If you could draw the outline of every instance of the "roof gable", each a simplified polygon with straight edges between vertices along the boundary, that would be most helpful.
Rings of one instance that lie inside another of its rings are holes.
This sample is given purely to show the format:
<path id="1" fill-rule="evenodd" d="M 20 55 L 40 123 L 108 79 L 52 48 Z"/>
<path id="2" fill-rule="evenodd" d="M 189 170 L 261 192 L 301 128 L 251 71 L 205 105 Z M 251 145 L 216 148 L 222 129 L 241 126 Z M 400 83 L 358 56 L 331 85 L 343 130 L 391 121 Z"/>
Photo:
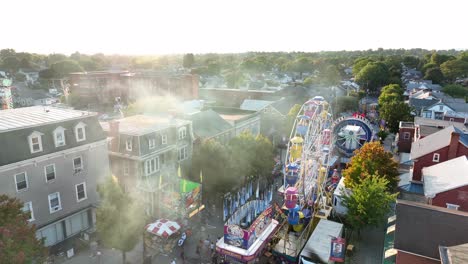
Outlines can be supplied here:
<path id="1" fill-rule="evenodd" d="M 451 190 L 468 185 L 468 161 L 466 156 L 462 156 L 457 158 L 438 164 L 428 167 L 422 169 L 422 174 L 424 178 L 424 196 L 432 198 L 439 193 Z"/>
<path id="2" fill-rule="evenodd" d="M 193 125 L 192 123 L 194 134 L 201 137 L 211 137 L 221 133 L 228 130 L 233 127 L 217 113 L 210 109 L 211 110 L 202 111 L 194 114 L 190 116 L 191 121 L 192 119 Z"/>
<path id="3" fill-rule="evenodd" d="M 273 101 L 259 100 L 257 100 L 245 99 L 242 104 L 241 103 L 240 109 L 244 110 L 259 111 L 265 108 L 269 105 L 273 103 Z"/>
<path id="4" fill-rule="evenodd" d="M 443 148 L 449 145 L 451 138 L 452 133 L 456 131 L 453 125 L 448 127 L 412 143 L 410 156 L 412 160 L 416 159 L 432 152 Z"/>

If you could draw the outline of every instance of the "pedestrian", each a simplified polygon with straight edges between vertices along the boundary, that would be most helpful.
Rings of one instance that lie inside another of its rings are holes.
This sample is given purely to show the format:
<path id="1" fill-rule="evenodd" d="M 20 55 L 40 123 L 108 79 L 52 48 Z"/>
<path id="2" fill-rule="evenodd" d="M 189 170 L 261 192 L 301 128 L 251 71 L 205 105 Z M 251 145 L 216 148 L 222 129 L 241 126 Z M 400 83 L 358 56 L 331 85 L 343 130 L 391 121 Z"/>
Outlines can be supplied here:
<path id="1" fill-rule="evenodd" d="M 201 245 L 199 245 L 201 244 L 197 245 L 196 249 L 196 253 L 200 258 L 201 256 L 200 252 L 201 248 Z"/>
<path id="2" fill-rule="evenodd" d="M 210 245 L 211 254 L 213 254 L 215 249 L 215 245 L 212 241 Z"/>

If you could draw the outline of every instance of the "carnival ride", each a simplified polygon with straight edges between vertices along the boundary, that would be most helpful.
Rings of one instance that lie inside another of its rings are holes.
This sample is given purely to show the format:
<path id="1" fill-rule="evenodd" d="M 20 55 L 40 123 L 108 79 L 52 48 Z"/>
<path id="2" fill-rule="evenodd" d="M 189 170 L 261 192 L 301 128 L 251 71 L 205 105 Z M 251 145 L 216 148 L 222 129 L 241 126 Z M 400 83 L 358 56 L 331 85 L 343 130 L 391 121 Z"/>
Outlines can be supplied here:
<path id="1" fill-rule="evenodd" d="M 321 217 L 325 219 L 331 214 L 331 191 L 330 186 L 337 176 L 334 170 L 334 177 L 329 177 L 329 169 L 333 154 L 334 135 L 332 129 L 333 120 L 330 106 L 323 97 L 317 96 L 303 104 L 293 125 L 286 155 L 284 171 L 284 184 L 278 191 L 285 196 L 283 209 L 287 212 L 287 220 L 281 223 L 281 227 L 273 241 L 274 246 L 273 252 L 284 261 L 295 263 L 301 250 Z"/>
<path id="2" fill-rule="evenodd" d="M 333 122 L 332 131 L 335 136 L 335 147 L 344 155 L 348 157 L 352 156 L 353 152 L 367 142 L 370 142 L 375 136 L 375 132 L 373 127 L 367 119 L 361 115 L 355 114 L 355 115 L 346 117 L 342 117 L 338 119 Z"/>

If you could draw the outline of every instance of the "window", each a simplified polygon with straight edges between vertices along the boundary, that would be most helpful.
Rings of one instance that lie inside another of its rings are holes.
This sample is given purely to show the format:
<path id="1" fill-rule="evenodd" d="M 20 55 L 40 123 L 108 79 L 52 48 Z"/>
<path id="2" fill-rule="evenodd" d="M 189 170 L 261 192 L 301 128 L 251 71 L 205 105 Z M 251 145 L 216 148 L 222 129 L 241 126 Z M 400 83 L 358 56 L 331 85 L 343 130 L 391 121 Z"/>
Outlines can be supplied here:
<path id="1" fill-rule="evenodd" d="M 442 111 L 443 110 L 443 106 L 441 105 L 439 105 L 439 111 Z"/>
<path id="2" fill-rule="evenodd" d="M 79 122 L 75 127 L 75 133 L 76 141 L 79 142 L 86 140 L 86 129 L 85 131 L 86 124 L 82 123 L 84 122 Z"/>
<path id="3" fill-rule="evenodd" d="M 178 160 L 180 161 L 185 160 L 188 156 L 187 150 L 187 146 L 183 146 L 185 147 L 180 148 L 178 152 Z"/>
<path id="4" fill-rule="evenodd" d="M 186 127 L 183 127 L 179 129 L 178 134 L 178 139 L 184 139 L 186 136 L 187 130 L 186 132 Z"/>
<path id="5" fill-rule="evenodd" d="M 32 133 L 28 138 L 31 153 L 35 153 L 40 152 L 43 150 L 42 147 L 42 141 L 41 137 L 43 134 L 39 132 L 36 131 Z"/>
<path id="6" fill-rule="evenodd" d="M 82 171 L 83 169 L 82 159 L 81 157 L 77 157 L 73 159 L 73 161 L 74 173 L 78 173 Z"/>
<path id="7" fill-rule="evenodd" d="M 423 117 L 426 118 L 432 118 L 432 112 L 430 111 L 424 111 L 423 113 Z"/>
<path id="8" fill-rule="evenodd" d="M 62 209 L 61 207 L 60 194 L 61 193 L 57 192 L 55 193 L 49 194 L 48 197 L 49 203 L 49 207 L 50 213 L 53 213 Z"/>
<path id="9" fill-rule="evenodd" d="M 132 139 L 130 138 L 126 140 L 126 150 L 128 151 L 132 151 Z"/>
<path id="10" fill-rule="evenodd" d="M 29 216 L 27 220 L 30 222 L 35 220 L 34 217 L 33 209 L 32 204 L 32 202 L 26 202 L 23 207 L 22 210 L 24 213 L 29 214 Z"/>
<path id="11" fill-rule="evenodd" d="M 145 161 L 145 166 L 144 164 L 145 170 L 145 175 L 147 176 L 159 170 L 159 157 L 156 157 L 149 159 Z"/>
<path id="12" fill-rule="evenodd" d="M 46 182 L 47 182 L 55 180 L 56 177 L 55 166 L 54 164 L 51 164 L 44 167 L 45 174 L 46 180 Z"/>
<path id="13" fill-rule="evenodd" d="M 450 118 L 449 120 L 450 122 L 454 122 L 454 118 Z"/>
<path id="14" fill-rule="evenodd" d="M 21 172 L 23 173 L 16 174 L 15 177 L 16 188 L 17 192 L 24 190 L 25 190 L 28 188 L 27 177 L 26 172 Z"/>
<path id="15" fill-rule="evenodd" d="M 123 173 L 125 176 L 129 175 L 130 170 L 129 161 L 127 160 L 125 160 L 124 163 Z"/>
<path id="16" fill-rule="evenodd" d="M 434 153 L 433 158 L 433 162 L 439 162 L 440 156 L 440 154 L 436 153 Z"/>
<path id="17" fill-rule="evenodd" d="M 77 202 L 80 202 L 87 199 L 86 186 L 85 182 L 78 184 L 74 187 L 76 187 L 76 190 Z"/>
<path id="18" fill-rule="evenodd" d="M 62 127 L 59 127 L 55 129 L 53 135 L 54 133 L 54 139 L 55 147 L 65 146 L 65 136 L 64 131 L 66 130 Z"/>
<path id="19" fill-rule="evenodd" d="M 405 140 L 409 140 L 411 136 L 410 132 L 404 132 L 403 135 L 403 139 Z"/>
<path id="20" fill-rule="evenodd" d="M 163 145 L 167 144 L 167 134 L 166 136 L 165 134 L 161 136 L 162 143 Z"/>
<path id="21" fill-rule="evenodd" d="M 458 210 L 459 206 L 459 205 L 454 204 L 446 203 L 447 208 L 450 209 Z"/>
<path id="22" fill-rule="evenodd" d="M 154 138 L 150 138 L 149 141 L 149 149 L 154 149 L 156 145 L 156 139 Z"/>

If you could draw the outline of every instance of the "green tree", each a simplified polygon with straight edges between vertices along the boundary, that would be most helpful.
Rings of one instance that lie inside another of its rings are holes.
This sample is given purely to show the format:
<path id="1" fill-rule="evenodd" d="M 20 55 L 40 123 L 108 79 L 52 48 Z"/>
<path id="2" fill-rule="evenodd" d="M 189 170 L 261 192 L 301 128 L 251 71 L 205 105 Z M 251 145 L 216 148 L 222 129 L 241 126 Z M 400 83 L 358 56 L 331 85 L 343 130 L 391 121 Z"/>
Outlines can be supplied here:
<path id="1" fill-rule="evenodd" d="M 0 50 L 0 59 L 2 59 L 2 60 L 7 57 L 15 57 L 16 55 L 16 53 L 14 49 L 4 49 Z"/>
<path id="2" fill-rule="evenodd" d="M 323 79 L 323 82 L 325 85 L 332 86 L 338 85 L 340 83 L 341 77 L 337 67 L 334 65 L 328 65 L 323 73 L 321 74 Z"/>
<path id="3" fill-rule="evenodd" d="M 424 79 L 431 80 L 432 80 L 433 83 L 437 84 L 441 84 L 444 80 L 444 76 L 442 72 L 439 67 L 433 67 L 435 68 L 430 68 L 425 72 Z"/>
<path id="4" fill-rule="evenodd" d="M 296 72 L 300 74 L 300 78 L 302 79 L 302 76 L 304 72 L 313 72 L 314 70 L 314 65 L 313 61 L 309 58 L 305 57 L 300 57 L 294 61 L 290 62 L 287 67 L 289 71 L 294 72 Z"/>
<path id="5" fill-rule="evenodd" d="M 392 101 L 380 106 L 379 113 L 381 118 L 385 120 L 390 132 L 397 133 L 399 129 L 399 121 L 412 121 L 413 118 L 411 114 L 411 109 L 408 104 L 402 101 Z"/>
<path id="6" fill-rule="evenodd" d="M 52 64 L 50 68 L 55 74 L 54 78 L 62 78 L 67 77 L 68 74 L 74 72 L 82 72 L 84 71 L 82 67 L 76 62 L 72 60 L 63 60 L 65 61 L 60 61 Z"/>
<path id="7" fill-rule="evenodd" d="M 397 193 L 393 194 L 389 192 L 387 187 L 389 183 L 386 179 L 376 174 L 372 175 L 368 175 L 357 185 L 353 187 L 351 194 L 343 194 L 343 204 L 348 208 L 346 219 L 353 229 L 358 231 L 367 226 L 373 226 L 377 227 L 383 223 L 387 214 L 391 208 L 391 204 L 396 201 Z"/>
<path id="8" fill-rule="evenodd" d="M 224 77 L 229 88 L 234 88 L 236 89 L 240 87 L 244 82 L 244 73 L 237 69 L 235 69 L 228 71 L 224 76 Z"/>
<path id="9" fill-rule="evenodd" d="M 442 64 L 448 61 L 455 59 L 455 57 L 450 55 L 442 54 L 440 54 L 436 52 L 434 52 L 431 57 L 430 62 L 435 64 L 436 65 L 440 66 Z"/>
<path id="10" fill-rule="evenodd" d="M 199 172 L 203 171 L 203 185 L 204 193 L 208 195 L 214 194 L 217 192 L 223 193 L 228 191 L 239 183 L 238 175 L 233 175 L 229 169 L 230 159 L 228 148 L 224 145 L 215 140 L 211 139 L 202 142 L 194 148 L 194 152 L 192 156 L 192 180 L 199 181 Z"/>
<path id="11" fill-rule="evenodd" d="M 379 105 L 382 106 L 393 101 L 403 101 L 403 95 L 404 91 L 403 90 L 399 85 L 395 84 L 391 84 L 382 88 L 382 90 L 378 100 Z"/>
<path id="12" fill-rule="evenodd" d="M 53 53 L 55 54 L 49 54 L 45 60 L 48 67 L 49 67 L 53 66 L 51 65 L 57 62 L 63 61 L 68 59 L 66 55 L 62 54 L 57 54 Z"/>
<path id="13" fill-rule="evenodd" d="M 405 65 L 406 66 L 410 68 L 417 68 L 420 63 L 420 59 L 418 57 L 414 56 L 406 56 L 403 58 L 403 62 Z"/>
<path id="14" fill-rule="evenodd" d="M 336 114 L 340 114 L 340 113 L 349 111 L 353 112 L 358 110 L 358 103 L 359 99 L 357 97 L 351 96 L 340 96 L 335 99 L 337 100 L 333 100 L 331 104 L 333 109 Z"/>
<path id="15" fill-rule="evenodd" d="M 453 97 L 464 98 L 466 98 L 468 95 L 468 87 L 466 87 L 459 85 L 454 84 L 450 84 L 443 87 L 443 92 Z"/>
<path id="16" fill-rule="evenodd" d="M 364 144 L 361 148 L 355 151 L 355 155 L 352 157 L 345 170 L 343 170 L 343 175 L 345 178 L 344 182 L 347 188 L 353 189 L 357 186 L 361 185 L 362 181 L 370 176 L 377 176 L 385 178 L 388 182 L 387 186 L 386 186 L 389 191 L 394 192 L 397 188 L 399 179 L 398 176 L 398 165 L 393 158 L 392 153 L 385 151 L 384 147 L 377 141 Z"/>
<path id="17" fill-rule="evenodd" d="M 16 56 L 10 56 L 5 58 L 4 58 L 2 62 L 2 67 L 8 70 L 12 73 L 16 73 L 18 70 L 20 66 L 20 62 Z"/>
<path id="18" fill-rule="evenodd" d="M 455 60 L 452 60 L 445 62 L 439 66 L 444 76 L 451 81 L 455 80 L 458 77 L 467 77 L 468 75 L 468 61 L 467 61 L 459 59 Z"/>
<path id="19" fill-rule="evenodd" d="M 195 59 L 193 54 L 192 53 L 188 53 L 183 56 L 183 67 L 186 68 L 192 68 L 193 64 L 195 63 Z"/>
<path id="20" fill-rule="evenodd" d="M 255 157 L 252 161 L 252 174 L 259 177 L 268 179 L 271 174 L 272 169 L 275 163 L 274 160 L 275 155 L 273 146 L 269 139 L 260 134 L 255 138 L 254 157 Z"/>
<path id="21" fill-rule="evenodd" d="M 101 200 L 98 208 L 96 212 L 97 221 L 97 230 L 100 238 L 105 247 L 116 248 L 122 252 L 123 263 L 126 263 L 126 252 L 130 251 L 135 247 L 142 235 L 145 222 L 144 210 L 129 194 L 124 192 L 114 177 L 108 177 L 103 184 L 98 185 L 98 190 Z"/>
<path id="22" fill-rule="evenodd" d="M 374 61 L 371 59 L 363 57 L 356 59 L 354 62 L 352 70 L 354 76 L 357 76 L 360 71 L 369 63 Z"/>
<path id="23" fill-rule="evenodd" d="M 0 263 L 9 263 L 18 264 L 35 262 L 40 263 L 45 259 L 46 253 L 46 249 L 43 245 L 43 241 L 37 239 L 36 234 L 36 226 L 28 223 L 29 213 L 22 212 L 24 205 L 20 200 L 3 195 L 0 195 Z"/>
<path id="24" fill-rule="evenodd" d="M 295 121 L 298 114 L 302 106 L 298 104 L 295 104 L 289 111 L 285 119 L 285 123 L 283 127 L 284 128 L 283 135 L 284 135 L 288 138 L 289 137 Z"/>
<path id="25" fill-rule="evenodd" d="M 387 66 L 381 62 L 371 62 L 366 65 L 356 76 L 356 82 L 363 86 L 365 88 L 371 91 L 375 91 L 379 86 L 384 85 L 388 83 L 389 74 Z"/>
<path id="26" fill-rule="evenodd" d="M 255 171 L 253 165 L 253 161 L 257 158 L 259 158 L 255 156 L 255 144 L 256 146 L 255 137 L 249 132 L 242 132 L 241 134 L 231 139 L 228 145 L 229 149 L 230 157 L 230 170 L 233 175 L 237 175 L 237 177 L 241 177 L 241 179 L 245 179 L 251 176 L 255 176 Z"/>

